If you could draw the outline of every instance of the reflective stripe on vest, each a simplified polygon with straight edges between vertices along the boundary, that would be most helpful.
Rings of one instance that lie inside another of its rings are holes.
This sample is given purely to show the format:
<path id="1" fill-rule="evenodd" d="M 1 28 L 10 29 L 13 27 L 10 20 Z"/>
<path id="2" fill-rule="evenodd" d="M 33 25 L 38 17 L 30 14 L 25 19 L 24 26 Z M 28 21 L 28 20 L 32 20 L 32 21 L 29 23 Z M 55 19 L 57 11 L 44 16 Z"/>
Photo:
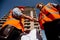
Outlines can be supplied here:
<path id="1" fill-rule="evenodd" d="M 53 21 L 42 12 L 41 14 L 40 12 L 40 20 L 44 20 L 45 22 L 44 23 L 48 21 Z"/>
<path id="2" fill-rule="evenodd" d="M 49 5 L 45 6 L 45 9 L 49 12 L 48 14 L 50 14 L 48 15 L 46 14 L 49 18 L 51 18 L 53 21 L 54 19 L 59 19 L 60 18 L 59 12 L 57 10 L 52 10 L 56 8 L 50 7 Z M 51 15 L 49 16 L 49 15 Z M 54 17 L 52 18 L 52 17 Z"/>

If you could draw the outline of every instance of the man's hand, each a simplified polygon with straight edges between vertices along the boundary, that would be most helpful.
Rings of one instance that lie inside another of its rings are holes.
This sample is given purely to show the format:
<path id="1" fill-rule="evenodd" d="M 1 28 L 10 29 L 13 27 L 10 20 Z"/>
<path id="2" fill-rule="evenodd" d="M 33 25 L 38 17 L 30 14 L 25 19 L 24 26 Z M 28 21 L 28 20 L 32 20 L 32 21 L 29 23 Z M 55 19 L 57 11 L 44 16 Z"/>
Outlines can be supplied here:
<path id="1" fill-rule="evenodd" d="M 29 16 L 22 14 L 23 17 L 28 19 L 32 21 L 37 21 L 37 22 L 39 21 L 35 18 L 33 18 Z"/>
<path id="2" fill-rule="evenodd" d="M 33 17 L 33 21 L 37 21 L 38 23 L 38 19 L 34 18 Z"/>
<path id="3" fill-rule="evenodd" d="M 32 18 L 29 19 L 32 21 L 34 21 L 34 19 Z"/>

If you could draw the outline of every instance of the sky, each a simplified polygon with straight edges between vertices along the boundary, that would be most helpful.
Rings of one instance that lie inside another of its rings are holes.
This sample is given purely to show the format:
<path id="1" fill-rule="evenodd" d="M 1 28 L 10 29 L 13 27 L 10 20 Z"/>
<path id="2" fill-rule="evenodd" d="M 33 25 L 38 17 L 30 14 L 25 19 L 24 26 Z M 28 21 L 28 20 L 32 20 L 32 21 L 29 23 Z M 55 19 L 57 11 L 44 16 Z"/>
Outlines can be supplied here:
<path id="1" fill-rule="evenodd" d="M 40 2 L 45 3 L 43 4 L 47 4 L 49 2 L 55 3 L 59 4 L 60 0 L 0 0 L 0 19 L 2 17 L 9 12 L 9 10 L 13 8 L 15 6 L 28 6 L 35 7 L 36 4 Z M 37 15 L 39 12 L 40 11 L 36 9 Z"/>

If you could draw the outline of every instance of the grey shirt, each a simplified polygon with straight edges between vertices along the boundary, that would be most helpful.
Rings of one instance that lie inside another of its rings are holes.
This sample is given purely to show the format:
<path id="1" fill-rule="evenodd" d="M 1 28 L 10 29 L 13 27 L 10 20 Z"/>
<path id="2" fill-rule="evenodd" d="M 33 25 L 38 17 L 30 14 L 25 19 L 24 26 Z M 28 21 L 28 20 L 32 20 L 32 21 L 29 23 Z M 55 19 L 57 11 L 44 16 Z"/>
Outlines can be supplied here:
<path id="1" fill-rule="evenodd" d="M 13 15 L 17 17 L 21 16 L 22 14 L 21 10 L 18 8 L 14 8 L 13 11 Z"/>

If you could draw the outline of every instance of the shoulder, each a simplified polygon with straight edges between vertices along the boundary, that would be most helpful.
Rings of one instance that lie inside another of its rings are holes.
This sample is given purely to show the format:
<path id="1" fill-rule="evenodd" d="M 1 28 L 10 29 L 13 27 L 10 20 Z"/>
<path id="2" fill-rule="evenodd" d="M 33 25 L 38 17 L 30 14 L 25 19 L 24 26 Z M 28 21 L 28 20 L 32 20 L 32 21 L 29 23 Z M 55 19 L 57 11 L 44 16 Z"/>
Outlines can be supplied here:
<path id="1" fill-rule="evenodd" d="M 56 7 L 59 5 L 56 3 L 48 3 L 48 4 L 53 6 Z"/>
<path id="2" fill-rule="evenodd" d="M 16 8 L 13 8 L 13 11 L 20 10 L 17 6 Z"/>

